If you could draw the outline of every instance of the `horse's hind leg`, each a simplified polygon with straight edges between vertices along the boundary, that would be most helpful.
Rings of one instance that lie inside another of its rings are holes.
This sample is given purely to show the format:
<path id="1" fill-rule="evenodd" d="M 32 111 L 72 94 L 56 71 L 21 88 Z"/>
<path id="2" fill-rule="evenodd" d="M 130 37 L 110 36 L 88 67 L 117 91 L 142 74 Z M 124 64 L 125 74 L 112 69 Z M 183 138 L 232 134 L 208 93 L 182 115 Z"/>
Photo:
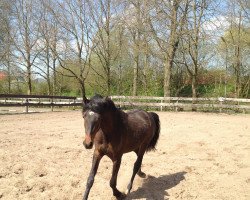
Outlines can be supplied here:
<path id="1" fill-rule="evenodd" d="M 138 156 L 136 161 L 134 165 L 133 172 L 129 185 L 128 185 L 126 193 L 129 194 L 131 189 L 132 189 L 132 187 L 135 176 L 139 170 L 140 169 L 143 157 L 145 150 L 142 154 L 138 153 Z"/>
<path id="2" fill-rule="evenodd" d="M 138 176 L 142 178 L 145 178 L 146 176 L 146 175 L 143 171 L 142 173 L 141 167 L 140 167 L 137 173 Z M 138 150 L 135 151 L 135 152 L 137 155 L 138 157 Z"/>
<path id="3" fill-rule="evenodd" d="M 145 173 L 141 171 L 141 166 L 137 173 L 138 176 L 142 178 L 145 178 L 146 176 L 146 174 Z"/>
<path id="4" fill-rule="evenodd" d="M 117 177 L 121 162 L 121 157 L 119 157 L 119 158 L 113 161 L 113 165 L 112 176 L 110 182 L 110 187 L 111 187 L 113 191 L 113 195 L 118 199 L 122 199 L 124 196 L 125 198 L 125 194 L 121 193 L 116 187 L 117 183 Z"/>

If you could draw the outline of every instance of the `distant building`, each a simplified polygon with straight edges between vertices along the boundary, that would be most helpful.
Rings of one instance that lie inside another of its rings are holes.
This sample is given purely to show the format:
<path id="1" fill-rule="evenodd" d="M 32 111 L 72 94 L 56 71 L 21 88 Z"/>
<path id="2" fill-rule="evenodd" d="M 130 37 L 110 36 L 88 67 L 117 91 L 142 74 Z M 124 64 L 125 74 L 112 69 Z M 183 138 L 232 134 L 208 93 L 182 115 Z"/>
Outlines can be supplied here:
<path id="1" fill-rule="evenodd" d="M 7 76 L 8 75 L 4 72 L 0 72 L 0 81 L 5 79 Z"/>

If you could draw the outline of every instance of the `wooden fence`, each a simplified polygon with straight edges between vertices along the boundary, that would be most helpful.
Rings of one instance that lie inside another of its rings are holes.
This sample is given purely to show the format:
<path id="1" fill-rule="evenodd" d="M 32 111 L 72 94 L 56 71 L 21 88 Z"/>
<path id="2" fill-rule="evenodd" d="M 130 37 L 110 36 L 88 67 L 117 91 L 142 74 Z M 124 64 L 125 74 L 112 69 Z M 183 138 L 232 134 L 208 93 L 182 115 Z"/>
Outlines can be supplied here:
<path id="1" fill-rule="evenodd" d="M 171 97 L 162 97 L 140 96 L 111 96 L 110 98 L 114 101 L 117 106 L 130 109 L 131 108 L 146 108 L 150 109 L 155 108 L 162 111 L 165 110 L 173 110 L 177 111 L 186 110 L 213 111 L 217 111 L 221 112 L 230 110 L 235 111 L 239 111 L 244 112 L 250 111 L 250 99 L 226 98 L 221 97 L 217 98 L 197 98 Z M 9 107 L 26 106 L 26 112 L 28 112 L 29 107 L 51 107 L 52 112 L 55 106 L 61 107 L 66 106 L 82 106 L 82 99 L 80 98 L 65 96 L 57 96 L 35 95 L 20 95 L 4 94 L 0 94 L 0 107 Z"/>
<path id="2" fill-rule="evenodd" d="M 77 102 L 77 98 L 76 97 L 62 96 L 58 96 L 38 95 L 24 95 L 6 94 L 0 94 L 0 107 L 26 107 L 26 111 L 28 114 L 29 108 L 30 107 L 51 107 L 51 112 L 55 106 L 61 107 L 66 106 L 81 106 L 81 102 Z"/>
<path id="3" fill-rule="evenodd" d="M 156 108 L 160 110 L 173 110 L 177 111 L 186 110 L 195 110 L 210 111 L 214 111 L 218 110 L 220 112 L 228 110 L 239 111 L 245 112 L 250 110 L 250 99 L 230 98 L 225 98 L 221 97 L 215 98 L 198 98 L 172 97 L 162 97 L 140 96 L 111 96 L 111 98 L 118 106 L 123 107 L 148 107 L 152 108 L 152 107 Z"/>

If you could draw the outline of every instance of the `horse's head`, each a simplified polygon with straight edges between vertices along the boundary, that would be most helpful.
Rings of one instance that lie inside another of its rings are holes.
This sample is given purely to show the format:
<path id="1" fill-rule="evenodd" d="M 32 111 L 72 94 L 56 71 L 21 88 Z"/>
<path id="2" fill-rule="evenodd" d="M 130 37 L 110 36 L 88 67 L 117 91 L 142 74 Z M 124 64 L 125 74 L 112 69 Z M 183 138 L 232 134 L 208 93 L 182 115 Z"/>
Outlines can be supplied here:
<path id="1" fill-rule="evenodd" d="M 97 113 L 90 110 L 88 110 L 83 113 L 84 122 L 85 132 L 85 138 L 83 142 L 83 146 L 84 145 L 86 149 L 91 149 L 93 146 L 93 142 L 95 135 L 98 131 L 100 128 L 101 121 L 100 116 L 101 115 Z"/>
<path id="2" fill-rule="evenodd" d="M 116 108 L 114 103 L 110 98 L 106 97 L 102 97 L 102 96 L 97 94 L 89 100 L 87 99 L 84 100 L 83 109 L 83 114 L 85 130 L 85 139 L 83 143 L 86 148 L 88 149 L 92 148 L 93 144 L 93 141 L 97 132 L 98 132 L 101 127 L 101 121 L 107 117 L 106 115 L 116 111 Z"/>

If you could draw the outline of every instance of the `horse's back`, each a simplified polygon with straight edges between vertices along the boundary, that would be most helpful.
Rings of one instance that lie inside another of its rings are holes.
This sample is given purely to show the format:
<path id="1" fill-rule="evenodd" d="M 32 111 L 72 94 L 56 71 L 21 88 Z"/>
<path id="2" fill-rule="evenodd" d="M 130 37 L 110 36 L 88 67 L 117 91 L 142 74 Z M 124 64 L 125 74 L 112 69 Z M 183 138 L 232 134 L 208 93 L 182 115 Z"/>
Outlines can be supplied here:
<path id="1" fill-rule="evenodd" d="M 136 149 L 138 149 L 142 146 L 147 146 L 150 142 L 153 137 L 154 133 L 155 125 L 152 115 L 148 112 L 141 110 L 132 110 L 127 112 L 127 120 L 125 126 L 127 127 L 124 129 L 125 133 L 123 134 L 125 137 L 123 141 L 124 143 L 124 148 L 126 145 L 126 152 L 132 151 Z"/>
<path id="2" fill-rule="evenodd" d="M 129 127 L 131 124 L 131 126 L 136 125 L 136 127 L 144 127 L 146 128 L 150 126 L 151 124 L 151 118 L 149 113 L 143 110 L 132 110 L 127 112 L 128 117 L 128 121 L 129 125 L 128 123 Z"/>

